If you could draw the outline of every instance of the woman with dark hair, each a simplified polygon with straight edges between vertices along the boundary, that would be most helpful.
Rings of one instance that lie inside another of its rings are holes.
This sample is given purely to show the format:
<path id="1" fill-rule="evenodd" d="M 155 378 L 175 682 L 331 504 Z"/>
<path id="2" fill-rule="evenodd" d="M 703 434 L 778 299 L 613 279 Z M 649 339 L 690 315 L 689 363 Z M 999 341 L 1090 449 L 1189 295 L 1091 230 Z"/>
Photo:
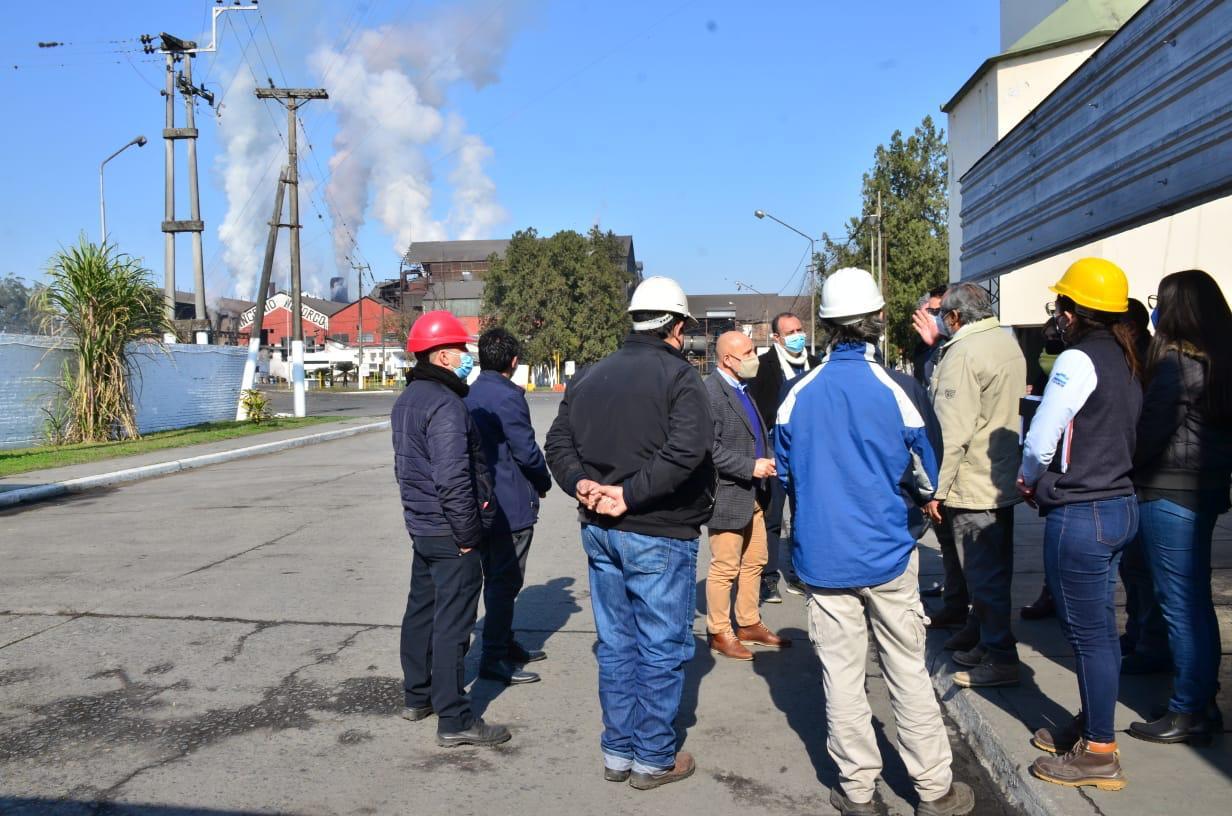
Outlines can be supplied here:
<path id="1" fill-rule="evenodd" d="M 1119 684 L 1120 652 L 1114 601 L 1118 563 L 1125 545 L 1138 531 L 1138 508 L 1131 476 L 1136 428 L 1143 397 L 1137 377 L 1138 361 L 1131 328 L 1121 319 L 1128 309 L 1128 282 L 1121 268 L 1103 259 L 1085 258 L 1073 263 L 1052 290 L 1058 295 L 1054 310 L 1066 347 L 1057 360 L 1025 440 L 1018 490 L 1045 515 L 1044 555 L 1046 579 L 1057 605 L 1058 618 L 1075 654 L 1082 710 L 1068 728 L 1037 730 L 1032 744 L 1055 755 L 1036 759 L 1030 769 L 1039 779 L 1072 787 L 1093 785 L 1103 790 L 1121 790 L 1126 784 L 1115 742 L 1114 716 Z"/>
<path id="2" fill-rule="evenodd" d="M 1134 477 L 1140 504 L 1141 534 L 1154 582 L 1155 593 L 1166 621 L 1175 671 L 1173 691 L 1166 714 L 1153 722 L 1132 722 L 1129 734 L 1154 743 L 1206 743 L 1218 726 L 1218 708 L 1211 709 L 1217 688 L 1221 643 L 1211 592 L 1211 544 L 1217 516 L 1228 510 L 1232 462 L 1232 313 L 1216 281 L 1203 271 L 1189 270 L 1168 275 L 1160 283 L 1156 303 L 1158 320 L 1146 367 L 1146 395 L 1138 432 Z"/>

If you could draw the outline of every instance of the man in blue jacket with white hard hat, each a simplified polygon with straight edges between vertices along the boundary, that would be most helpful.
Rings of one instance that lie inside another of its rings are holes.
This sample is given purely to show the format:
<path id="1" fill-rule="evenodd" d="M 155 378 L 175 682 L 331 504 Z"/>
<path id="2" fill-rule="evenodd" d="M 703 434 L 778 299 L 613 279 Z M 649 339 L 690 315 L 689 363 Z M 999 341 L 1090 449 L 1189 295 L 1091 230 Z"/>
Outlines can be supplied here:
<path id="1" fill-rule="evenodd" d="M 958 816 L 974 809 L 971 787 L 952 780 L 950 743 L 924 660 L 924 614 L 918 588 L 918 557 L 911 519 L 924 506 L 934 518 L 939 511 L 931 498 L 938 480 L 940 434 L 925 390 L 908 375 L 885 369 L 876 346 L 885 329 L 884 298 L 871 276 L 864 269 L 844 268 L 831 273 L 823 285 L 819 314 L 831 334 L 831 345 L 820 365 L 792 384 L 776 416 L 775 441 L 778 476 L 795 497 L 793 565 L 806 588 L 810 635 L 822 665 L 828 732 L 827 748 L 839 771 L 839 785 L 831 791 L 831 804 L 843 814 L 874 814 L 875 782 L 882 766 L 865 687 L 868 640 L 866 617 L 872 626 L 895 717 L 900 755 L 920 797 L 919 815 Z"/>

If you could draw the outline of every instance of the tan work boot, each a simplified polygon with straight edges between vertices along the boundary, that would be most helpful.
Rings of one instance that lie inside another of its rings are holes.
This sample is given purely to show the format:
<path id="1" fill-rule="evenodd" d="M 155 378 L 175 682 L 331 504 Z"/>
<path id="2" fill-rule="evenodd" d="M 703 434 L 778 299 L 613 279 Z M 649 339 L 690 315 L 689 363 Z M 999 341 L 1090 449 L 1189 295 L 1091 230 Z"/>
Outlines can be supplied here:
<path id="1" fill-rule="evenodd" d="M 746 661 L 753 661 L 753 653 L 748 649 L 730 632 L 709 635 L 709 645 L 712 652 L 733 660 Z"/>
<path id="2" fill-rule="evenodd" d="M 791 640 L 780 636 L 769 630 L 764 623 L 760 622 L 755 625 L 736 628 L 735 636 L 744 645 L 750 644 L 778 648 L 791 647 Z"/>
<path id="3" fill-rule="evenodd" d="M 968 670 L 955 672 L 953 679 L 955 685 L 965 688 L 974 688 L 1016 686 L 1020 683 L 1020 670 L 1018 664 L 995 663 L 986 659 L 982 663 Z"/>
<path id="4" fill-rule="evenodd" d="M 1040 757 L 1033 762 L 1030 769 L 1033 775 L 1042 780 L 1069 787 L 1094 786 L 1101 790 L 1116 791 L 1123 789 L 1128 783 L 1120 764 L 1116 743 L 1095 743 L 1082 739 L 1065 755 Z"/>

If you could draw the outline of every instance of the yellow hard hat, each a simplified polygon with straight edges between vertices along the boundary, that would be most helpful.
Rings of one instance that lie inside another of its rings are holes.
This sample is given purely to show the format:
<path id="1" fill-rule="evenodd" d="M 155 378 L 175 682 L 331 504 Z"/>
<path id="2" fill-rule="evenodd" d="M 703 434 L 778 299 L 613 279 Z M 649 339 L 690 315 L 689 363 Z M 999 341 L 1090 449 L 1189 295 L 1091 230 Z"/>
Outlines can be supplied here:
<path id="1" fill-rule="evenodd" d="M 1110 261 L 1100 258 L 1089 257 L 1077 260 L 1068 268 L 1060 280 L 1050 288 L 1056 294 L 1068 297 L 1081 306 L 1097 311 L 1113 313 L 1123 313 L 1128 311 L 1128 281 L 1122 269 Z"/>

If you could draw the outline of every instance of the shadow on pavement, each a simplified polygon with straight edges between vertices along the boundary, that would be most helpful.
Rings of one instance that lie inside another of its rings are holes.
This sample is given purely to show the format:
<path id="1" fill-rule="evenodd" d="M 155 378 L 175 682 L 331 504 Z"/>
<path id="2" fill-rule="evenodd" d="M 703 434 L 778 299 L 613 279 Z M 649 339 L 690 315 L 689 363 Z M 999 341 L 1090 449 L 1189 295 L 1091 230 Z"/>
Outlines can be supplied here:
<path id="1" fill-rule="evenodd" d="M 571 575 L 551 579 L 543 584 L 526 587 L 519 593 L 515 606 L 515 639 L 528 649 L 545 649 L 551 636 L 564 627 L 573 614 L 582 610 L 571 587 L 576 581 Z M 507 687 L 499 682 L 474 678 L 478 670 L 478 660 L 482 650 L 482 640 L 478 637 L 472 644 L 467 662 L 468 679 L 475 679 L 470 691 L 471 706 L 475 716 L 482 717 L 490 703 L 501 695 Z M 476 629 L 482 633 L 483 621 L 482 617 L 476 624 Z"/>
<path id="2" fill-rule="evenodd" d="M 88 800 L 30 798 L 0 796 L 0 812 L 9 816 L 74 816 L 87 814 L 104 813 L 114 816 L 258 816 L 258 811 L 219 809 L 191 806 L 119 803 Z M 269 816 L 273 811 L 264 810 L 259 813 Z"/>

